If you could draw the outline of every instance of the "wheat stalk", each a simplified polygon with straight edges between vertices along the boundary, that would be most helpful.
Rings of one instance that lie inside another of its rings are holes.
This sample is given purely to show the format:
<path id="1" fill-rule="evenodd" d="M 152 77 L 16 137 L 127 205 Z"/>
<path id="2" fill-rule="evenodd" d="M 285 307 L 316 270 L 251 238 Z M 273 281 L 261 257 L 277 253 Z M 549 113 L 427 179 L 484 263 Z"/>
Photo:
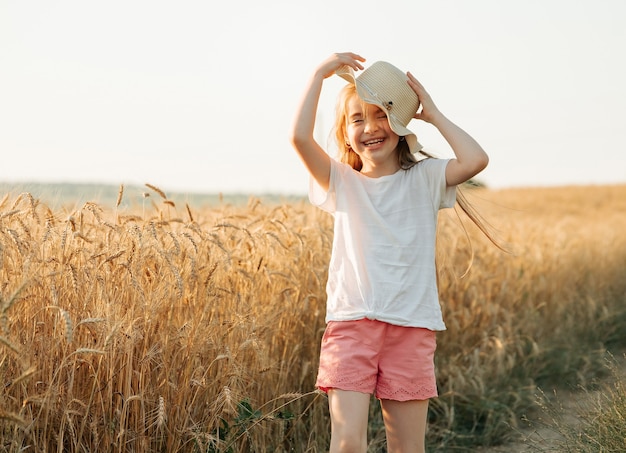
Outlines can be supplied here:
<path id="1" fill-rule="evenodd" d="M 15 345 L 9 340 L 3 336 L 0 336 L 0 344 L 4 345 L 12 351 L 17 357 L 21 357 L 21 353 L 18 347 Z"/>
<path id="2" fill-rule="evenodd" d="M 64 322 L 65 336 L 67 343 L 71 343 L 73 336 L 73 324 L 68 312 L 62 308 L 57 305 L 49 306 L 45 308 L 53 308 L 57 310 L 60 314 Z"/>
<path id="3" fill-rule="evenodd" d="M 64 320 L 65 328 L 65 335 L 67 343 L 71 343 L 73 338 L 73 324 L 68 312 L 66 310 L 59 308 L 59 310 Z"/>
<path id="4" fill-rule="evenodd" d="M 156 419 L 157 429 L 158 429 L 162 431 L 164 429 L 166 420 L 165 403 L 163 396 L 159 396 L 157 415 L 157 421 Z"/>
<path id="5" fill-rule="evenodd" d="M 0 420 L 5 420 L 10 422 L 15 423 L 21 426 L 25 426 L 28 424 L 27 423 L 23 418 L 16 414 L 4 411 L 1 407 L 0 410 Z"/>
<path id="6" fill-rule="evenodd" d="M 115 206 L 117 209 L 121 203 L 123 197 L 124 189 L 124 184 L 120 184 L 120 185 L 116 202 Z"/>
<path id="7" fill-rule="evenodd" d="M 151 184 L 147 183 L 144 185 L 149 188 L 161 196 L 162 198 L 167 200 L 167 197 L 165 193 L 159 188 Z"/>
<path id="8" fill-rule="evenodd" d="M 7 390 L 18 385 L 31 377 L 35 374 L 37 370 L 36 366 L 31 366 L 19 376 L 10 382 L 11 383 L 7 386 Z"/>
<path id="9" fill-rule="evenodd" d="M 4 197 L 0 201 L 0 209 L 2 209 L 8 200 L 10 195 L 9 193 L 5 193 Z"/>
<path id="10" fill-rule="evenodd" d="M 185 204 L 187 212 L 189 217 L 189 221 L 193 223 L 194 221 L 194 217 L 191 211 L 189 204 Z"/>

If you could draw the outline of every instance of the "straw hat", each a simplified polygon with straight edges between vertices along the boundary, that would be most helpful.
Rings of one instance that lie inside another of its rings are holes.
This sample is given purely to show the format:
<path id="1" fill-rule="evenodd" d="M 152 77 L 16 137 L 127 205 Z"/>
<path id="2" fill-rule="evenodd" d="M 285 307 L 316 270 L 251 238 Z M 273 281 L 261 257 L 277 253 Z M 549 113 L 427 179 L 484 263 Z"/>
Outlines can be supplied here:
<path id="1" fill-rule="evenodd" d="M 335 73 L 351 83 L 355 84 L 358 95 L 365 103 L 377 105 L 386 112 L 390 127 L 396 134 L 406 138 L 410 151 L 415 154 L 422 149 L 422 145 L 418 142 L 416 135 L 406 127 L 418 110 L 420 103 L 417 95 L 407 83 L 408 77 L 404 72 L 391 64 L 383 61 L 377 61 L 356 76 L 350 66 L 342 66 Z"/>

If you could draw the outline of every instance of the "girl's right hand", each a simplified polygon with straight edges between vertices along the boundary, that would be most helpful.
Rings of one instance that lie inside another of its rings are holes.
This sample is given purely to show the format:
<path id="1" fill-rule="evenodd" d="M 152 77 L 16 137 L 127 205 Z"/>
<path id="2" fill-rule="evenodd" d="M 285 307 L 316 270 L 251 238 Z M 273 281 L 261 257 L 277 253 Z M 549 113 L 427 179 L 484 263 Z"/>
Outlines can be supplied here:
<path id="1" fill-rule="evenodd" d="M 360 63 L 366 61 L 366 59 L 357 54 L 350 52 L 345 52 L 343 53 L 335 53 L 328 58 L 319 65 L 316 71 L 319 75 L 320 73 L 324 79 L 329 77 L 334 74 L 336 70 L 343 66 L 348 66 L 356 71 L 364 69 L 364 66 Z"/>
<path id="2" fill-rule="evenodd" d="M 323 190 L 327 191 L 330 183 L 330 177 L 331 161 L 329 156 L 321 146 L 315 141 L 314 134 L 317 107 L 324 79 L 334 74 L 336 70 L 346 65 L 356 71 L 363 69 L 361 62 L 365 62 L 364 58 L 354 53 L 347 52 L 333 54 L 318 66 L 310 80 L 296 113 L 291 135 L 291 141 L 294 148 L 300 156 L 309 172 Z"/>

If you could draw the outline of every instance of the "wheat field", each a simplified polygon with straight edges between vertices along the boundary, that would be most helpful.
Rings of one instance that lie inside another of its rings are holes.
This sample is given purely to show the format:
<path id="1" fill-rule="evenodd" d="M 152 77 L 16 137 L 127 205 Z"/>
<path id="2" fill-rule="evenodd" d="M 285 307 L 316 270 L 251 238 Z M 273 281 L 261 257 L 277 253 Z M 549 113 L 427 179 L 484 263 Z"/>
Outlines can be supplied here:
<path id="1" fill-rule="evenodd" d="M 326 269 L 332 240 L 332 218 L 304 201 L 267 204 L 251 197 L 247 205 L 190 206 L 173 202 L 160 188 L 147 184 L 150 197 L 125 208 L 123 186 L 113 207 L 90 202 L 78 207 L 51 208 L 28 193 L 5 195 L 0 207 L 0 452 L 323 452 L 328 447 L 329 427 L 326 397 L 314 389 L 319 343 L 324 327 Z M 431 402 L 428 437 L 429 452 L 498 444 L 513 437 L 522 417 L 532 411 L 536 389 L 590 382 L 602 373 L 604 353 L 626 345 L 626 277 L 626 186 L 609 186 L 467 191 L 470 201 L 490 223 L 509 252 L 505 253 L 485 239 L 467 219 L 452 210 L 441 211 L 438 239 L 439 284 L 447 331 L 438 334 L 437 372 L 440 397 Z M 379 410 L 372 404 L 369 451 L 384 451 L 384 435 Z"/>

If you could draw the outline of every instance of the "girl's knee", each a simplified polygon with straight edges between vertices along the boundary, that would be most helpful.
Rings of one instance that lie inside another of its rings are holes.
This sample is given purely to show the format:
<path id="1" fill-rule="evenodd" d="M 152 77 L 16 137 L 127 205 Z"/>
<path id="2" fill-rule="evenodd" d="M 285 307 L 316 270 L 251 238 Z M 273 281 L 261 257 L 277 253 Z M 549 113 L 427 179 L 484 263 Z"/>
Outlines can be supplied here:
<path id="1" fill-rule="evenodd" d="M 333 389 L 328 392 L 329 400 L 329 406 L 331 418 L 331 452 L 353 452 L 364 453 L 367 449 L 367 434 L 368 412 L 370 398 L 369 394 L 351 391 L 346 391 Z"/>
<path id="2" fill-rule="evenodd" d="M 365 453 L 367 450 L 367 443 L 366 438 L 358 436 L 344 436 L 340 438 L 337 437 L 333 434 L 331 438 L 331 442 L 330 453 L 340 452 L 343 453 Z"/>

